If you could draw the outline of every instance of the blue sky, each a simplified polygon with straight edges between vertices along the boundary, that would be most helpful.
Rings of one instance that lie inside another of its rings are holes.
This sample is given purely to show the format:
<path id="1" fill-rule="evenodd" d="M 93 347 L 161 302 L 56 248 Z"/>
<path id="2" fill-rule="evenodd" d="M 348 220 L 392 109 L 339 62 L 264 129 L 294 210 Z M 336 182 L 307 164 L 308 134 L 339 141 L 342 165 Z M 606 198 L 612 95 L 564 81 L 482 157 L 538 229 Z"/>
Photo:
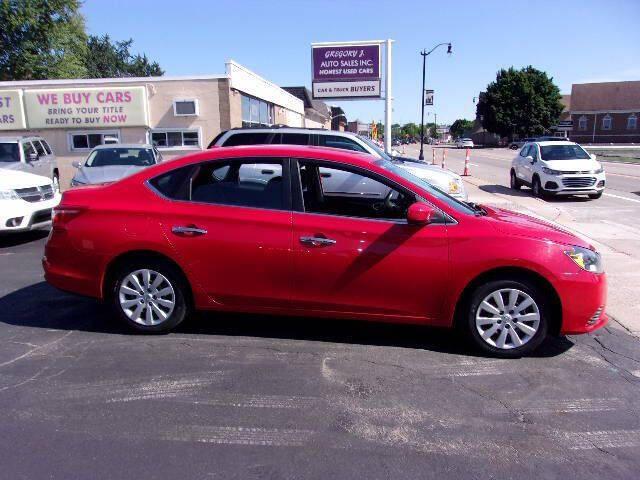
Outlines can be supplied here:
<path id="1" fill-rule="evenodd" d="M 223 73 L 225 60 L 233 59 L 281 86 L 310 85 L 310 43 L 325 41 L 393 39 L 393 122 L 420 122 L 421 59 L 419 51 L 441 42 L 452 42 L 454 53 L 449 58 L 444 48 L 427 57 L 427 87 L 436 90 L 435 106 L 427 109 L 438 114 L 438 122 L 474 117 L 473 97 L 495 78 L 496 72 L 503 67 L 532 65 L 549 73 L 563 93 L 569 93 L 572 83 L 614 80 L 640 80 L 639 0 L 483 1 L 468 2 L 325 0 L 269 1 L 121 0 L 86 0 L 83 9 L 89 33 L 108 34 L 115 39 L 134 38 L 134 51 L 146 53 L 161 64 L 167 75 L 179 75 Z M 383 120 L 384 101 L 351 101 L 340 103 L 350 119 Z"/>

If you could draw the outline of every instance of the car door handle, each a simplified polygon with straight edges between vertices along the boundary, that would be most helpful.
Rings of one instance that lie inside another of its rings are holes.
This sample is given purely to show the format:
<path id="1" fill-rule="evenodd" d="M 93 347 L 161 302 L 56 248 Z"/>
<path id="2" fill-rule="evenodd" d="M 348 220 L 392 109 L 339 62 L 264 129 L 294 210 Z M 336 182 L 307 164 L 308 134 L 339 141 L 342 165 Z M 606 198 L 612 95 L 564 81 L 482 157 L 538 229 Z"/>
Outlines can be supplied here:
<path id="1" fill-rule="evenodd" d="M 193 236 L 198 236 L 207 234 L 207 230 L 195 227 L 196 226 L 172 226 L 172 233 L 178 235 L 190 237 Z"/>
<path id="2" fill-rule="evenodd" d="M 317 247 L 326 246 L 330 246 L 336 244 L 336 240 L 331 239 L 323 237 L 317 237 L 303 236 L 299 239 L 301 244 Z"/>

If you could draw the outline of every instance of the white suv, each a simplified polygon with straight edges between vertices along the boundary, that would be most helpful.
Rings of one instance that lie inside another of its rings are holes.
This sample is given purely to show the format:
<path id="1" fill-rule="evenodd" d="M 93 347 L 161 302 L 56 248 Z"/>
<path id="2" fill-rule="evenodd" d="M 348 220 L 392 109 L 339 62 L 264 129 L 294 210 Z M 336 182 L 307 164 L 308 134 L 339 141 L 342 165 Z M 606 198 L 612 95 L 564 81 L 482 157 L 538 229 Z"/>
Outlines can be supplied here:
<path id="1" fill-rule="evenodd" d="M 247 145 L 266 144 L 288 144 L 336 148 L 369 154 L 377 158 L 390 161 L 421 179 L 426 181 L 440 190 L 462 201 L 467 201 L 467 194 L 461 177 L 454 172 L 413 159 L 397 156 L 389 156 L 372 140 L 351 133 L 320 129 L 314 129 L 276 126 L 261 128 L 241 128 L 224 131 L 214 138 L 207 148 Z M 338 184 L 341 180 L 332 176 L 332 181 Z"/>
<path id="2" fill-rule="evenodd" d="M 595 155 L 590 155 L 578 144 L 566 141 L 540 141 L 525 144 L 518 155 L 512 161 L 510 179 L 511 188 L 518 189 L 523 185 L 531 186 L 534 196 L 541 197 L 553 195 L 586 195 L 590 198 L 595 199 L 600 198 L 605 188 L 605 175 L 603 167 L 596 159 Z"/>
<path id="3" fill-rule="evenodd" d="M 44 176 L 50 179 L 53 184 L 55 190 L 59 192 L 59 172 L 55 155 L 48 143 L 41 137 L 34 136 L 32 137 L 0 137 L 0 168 L 4 169 L 17 170 L 33 174 Z"/>

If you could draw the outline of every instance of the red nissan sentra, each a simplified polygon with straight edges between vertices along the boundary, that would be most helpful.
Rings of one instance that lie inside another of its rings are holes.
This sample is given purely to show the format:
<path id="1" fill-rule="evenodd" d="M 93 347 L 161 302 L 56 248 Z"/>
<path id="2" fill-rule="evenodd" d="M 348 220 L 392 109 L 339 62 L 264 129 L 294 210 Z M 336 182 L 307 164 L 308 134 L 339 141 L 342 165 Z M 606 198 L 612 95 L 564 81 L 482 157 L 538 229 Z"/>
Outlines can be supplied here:
<path id="1" fill-rule="evenodd" d="M 547 334 L 573 334 L 590 332 L 605 325 L 606 280 L 599 255 L 591 244 L 548 223 L 521 214 L 458 201 L 388 161 L 344 150 L 283 145 L 212 149 L 146 169 L 119 182 L 101 187 L 83 187 L 65 192 L 61 204 L 56 208 L 43 262 L 47 281 L 60 289 L 101 299 L 111 303 L 118 317 L 137 330 L 148 332 L 171 331 L 194 309 L 348 318 L 462 328 L 479 348 L 498 356 L 516 357 L 536 349 Z"/>

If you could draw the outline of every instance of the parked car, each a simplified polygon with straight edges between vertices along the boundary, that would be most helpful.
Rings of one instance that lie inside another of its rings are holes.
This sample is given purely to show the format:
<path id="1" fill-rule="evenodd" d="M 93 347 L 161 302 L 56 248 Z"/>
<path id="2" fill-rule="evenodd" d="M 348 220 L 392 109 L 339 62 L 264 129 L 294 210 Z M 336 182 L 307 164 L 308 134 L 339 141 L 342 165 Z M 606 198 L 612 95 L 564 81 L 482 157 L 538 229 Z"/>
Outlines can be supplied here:
<path id="1" fill-rule="evenodd" d="M 71 181 L 71 187 L 94 184 L 101 184 L 114 182 L 162 161 L 162 157 L 155 147 L 151 145 L 129 144 L 109 144 L 97 146 L 92 149 L 84 163 L 72 162 L 78 170 Z"/>
<path id="2" fill-rule="evenodd" d="M 1 168 L 0 173 L 0 234 L 12 232 L 20 232 L 50 227 L 53 209 L 60 202 L 60 194 L 56 191 L 51 179 L 43 176 L 12 169 Z"/>
<path id="3" fill-rule="evenodd" d="M 48 143 L 44 138 L 36 136 L 19 136 L 17 137 L 0 137 L 0 168 L 23 171 L 29 173 L 44 176 L 51 179 L 55 191 L 60 192 L 59 175 L 59 171 L 55 155 Z"/>
<path id="4" fill-rule="evenodd" d="M 600 198 L 605 188 L 606 179 L 603 167 L 596 159 L 595 155 L 591 155 L 579 145 L 572 142 L 546 141 L 542 142 L 534 142 L 526 144 L 512 161 L 510 176 L 512 189 L 519 189 L 524 185 L 531 186 L 534 196 L 541 197 L 552 195 L 586 195 L 592 199 Z"/>
<path id="5" fill-rule="evenodd" d="M 472 139 L 468 138 L 460 138 L 456 140 L 455 144 L 456 148 L 460 149 L 461 148 L 474 148 L 474 144 Z"/>
<path id="6" fill-rule="evenodd" d="M 536 137 L 531 137 L 520 140 L 513 141 L 509 144 L 509 148 L 515 150 L 522 148 L 525 144 L 531 142 L 536 141 Z"/>
<path id="7" fill-rule="evenodd" d="M 370 154 L 377 158 L 393 162 L 448 194 L 462 200 L 467 200 L 467 193 L 461 177 L 456 173 L 407 157 L 402 157 L 396 151 L 393 156 L 388 155 L 378 144 L 370 139 L 347 132 L 340 132 L 317 129 L 289 128 L 275 127 L 273 128 L 255 128 L 233 129 L 222 132 L 209 144 L 209 148 L 213 147 L 266 144 L 291 144 L 300 145 L 323 146 L 348 150 Z"/>
<path id="8" fill-rule="evenodd" d="M 593 331 L 608 322 L 605 312 L 606 281 L 599 255 L 590 243 L 546 222 L 505 210 L 460 202 L 389 161 L 337 149 L 282 145 L 211 149 L 148 168 L 121 181 L 104 186 L 68 190 L 55 211 L 52 232 L 47 241 L 43 259 L 46 281 L 63 290 L 106 300 L 120 319 L 142 333 L 173 330 L 193 309 L 349 318 L 461 328 L 477 347 L 496 356 L 513 357 L 528 353 L 538 347 L 548 333 L 575 334 Z M 339 170 L 352 176 L 338 191 L 328 186 L 326 180 Z M 258 164 L 275 172 L 267 183 L 254 181 L 251 175 Z"/>

